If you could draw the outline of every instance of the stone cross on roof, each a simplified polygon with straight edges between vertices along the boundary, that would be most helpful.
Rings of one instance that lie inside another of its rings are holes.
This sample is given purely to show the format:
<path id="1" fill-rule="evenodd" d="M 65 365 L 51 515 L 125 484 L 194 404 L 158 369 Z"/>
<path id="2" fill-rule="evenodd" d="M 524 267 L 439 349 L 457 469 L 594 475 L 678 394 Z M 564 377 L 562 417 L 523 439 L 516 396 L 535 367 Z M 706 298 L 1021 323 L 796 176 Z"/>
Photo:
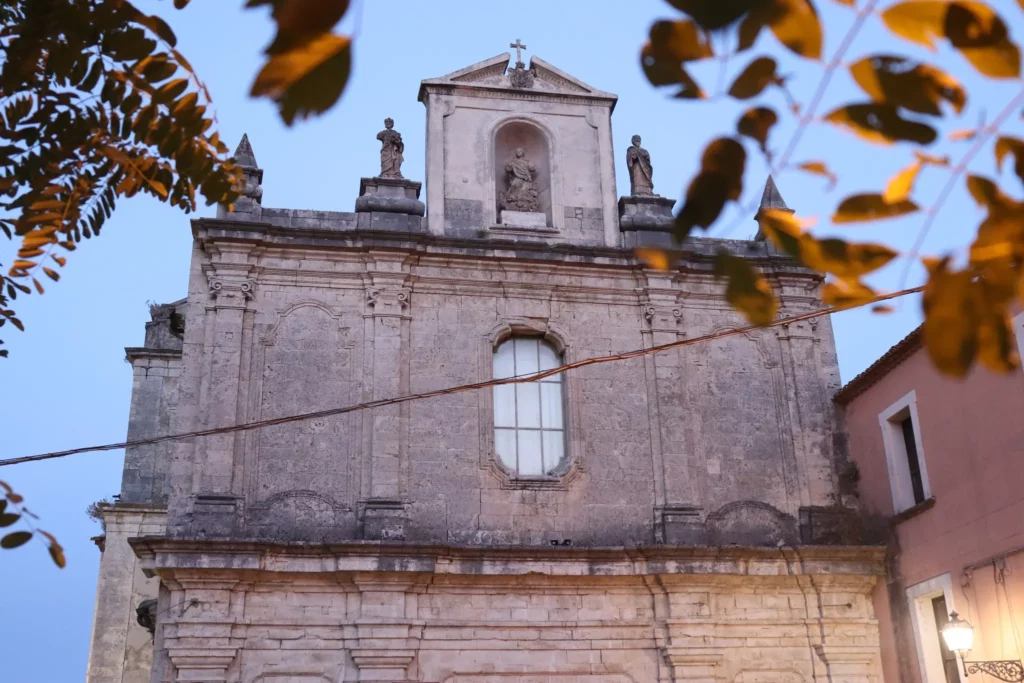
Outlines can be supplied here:
<path id="1" fill-rule="evenodd" d="M 510 43 L 509 48 L 515 48 L 517 52 L 517 64 L 522 63 L 521 56 L 521 50 L 527 48 L 527 46 L 521 43 L 521 41 L 518 37 L 514 43 Z"/>

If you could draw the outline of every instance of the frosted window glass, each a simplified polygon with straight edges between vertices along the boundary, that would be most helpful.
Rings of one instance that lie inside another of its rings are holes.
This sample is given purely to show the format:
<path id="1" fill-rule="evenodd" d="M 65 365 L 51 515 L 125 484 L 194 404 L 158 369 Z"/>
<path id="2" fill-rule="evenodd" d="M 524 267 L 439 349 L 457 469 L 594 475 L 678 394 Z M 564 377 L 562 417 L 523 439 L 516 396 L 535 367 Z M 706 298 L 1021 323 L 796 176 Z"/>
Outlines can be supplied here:
<path id="1" fill-rule="evenodd" d="M 523 430 L 518 430 L 519 474 L 527 476 L 535 476 L 544 474 L 542 460 L 540 431 L 534 430 Z"/>
<path id="2" fill-rule="evenodd" d="M 515 347 L 515 370 L 517 375 L 524 375 L 538 372 L 538 352 L 537 348 L 538 342 L 534 339 L 514 339 Z"/>
<path id="3" fill-rule="evenodd" d="M 541 383 L 542 415 L 542 426 L 546 429 L 553 428 L 558 429 L 562 428 L 562 387 L 560 383 Z"/>
<path id="4" fill-rule="evenodd" d="M 514 471 L 517 467 L 516 458 L 516 431 L 512 429 L 495 429 L 495 451 L 501 461 L 505 466 Z"/>
<path id="5" fill-rule="evenodd" d="M 494 423 L 496 427 L 515 427 L 515 390 L 513 385 L 502 385 L 493 387 Z"/>
<path id="6" fill-rule="evenodd" d="M 496 350 L 494 354 L 493 369 L 493 377 L 497 379 L 507 378 L 514 376 L 513 351 L 513 342 L 510 340 L 501 344 Z"/>
<path id="7" fill-rule="evenodd" d="M 540 406 L 539 387 L 538 383 L 515 384 L 517 421 L 517 426 L 521 427 L 540 428 Z"/>
<path id="8" fill-rule="evenodd" d="M 540 342 L 539 345 L 539 354 L 540 370 L 546 370 L 555 368 L 561 365 L 560 360 L 552 347 L 546 343 Z"/>
<path id="9" fill-rule="evenodd" d="M 549 473 L 559 465 L 563 457 L 564 451 L 564 432 L 560 430 L 556 431 L 548 431 L 546 430 L 542 432 L 543 438 L 545 473 Z"/>

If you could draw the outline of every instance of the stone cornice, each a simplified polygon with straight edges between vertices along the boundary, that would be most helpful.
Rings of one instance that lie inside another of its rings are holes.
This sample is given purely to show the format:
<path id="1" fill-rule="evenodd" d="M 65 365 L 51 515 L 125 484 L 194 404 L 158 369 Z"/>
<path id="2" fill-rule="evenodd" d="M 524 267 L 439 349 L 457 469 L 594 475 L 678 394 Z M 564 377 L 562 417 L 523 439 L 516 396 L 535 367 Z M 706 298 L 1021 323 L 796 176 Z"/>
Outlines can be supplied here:
<path id="1" fill-rule="evenodd" d="M 401 544 L 359 541 L 327 544 L 283 544 L 255 541 L 191 540 L 154 537 L 128 539 L 148 574 L 191 569 L 201 565 L 206 570 L 237 570 L 271 572 L 373 572 L 377 571 L 422 572 L 434 574 L 510 576 L 534 573 L 557 576 L 601 576 L 684 575 L 688 577 L 729 575 L 771 577 L 789 577 L 804 574 L 827 575 L 832 579 L 882 576 L 884 548 L 875 546 L 805 546 L 797 550 L 754 547 L 684 547 L 654 546 L 635 548 L 464 547 L 405 543 Z"/>
<path id="2" fill-rule="evenodd" d="M 125 347 L 126 360 L 130 363 L 134 364 L 136 360 L 149 359 L 181 359 L 182 355 L 182 350 L 166 349 L 160 349 L 141 347 Z"/>
<path id="3" fill-rule="evenodd" d="M 193 235 L 203 248 L 222 243 L 249 243 L 272 249 L 332 251 L 337 250 L 397 250 L 453 259 L 487 259 L 543 261 L 562 265 L 644 268 L 636 261 L 631 249 L 600 246 L 556 244 L 486 238 L 456 238 L 423 234 L 367 230 L 339 230 L 308 228 L 286 228 L 263 223 L 206 218 L 193 220 Z M 769 277 L 819 281 L 821 276 L 786 256 L 772 250 L 763 242 L 694 238 L 685 245 L 686 258 L 673 270 L 710 270 L 717 249 L 724 248 L 735 255 L 745 257 L 766 268 Z"/>

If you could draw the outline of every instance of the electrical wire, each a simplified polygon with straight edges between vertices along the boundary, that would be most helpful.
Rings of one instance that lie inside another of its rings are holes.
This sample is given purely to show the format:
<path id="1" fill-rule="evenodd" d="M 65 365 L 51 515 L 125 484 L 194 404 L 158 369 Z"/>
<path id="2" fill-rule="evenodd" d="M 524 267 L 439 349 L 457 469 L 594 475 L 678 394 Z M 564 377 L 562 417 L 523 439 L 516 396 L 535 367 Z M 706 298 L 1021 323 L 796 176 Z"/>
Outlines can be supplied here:
<path id="1" fill-rule="evenodd" d="M 532 382 L 570 370 L 593 365 L 641 357 L 666 350 L 689 346 L 747 333 L 766 328 L 772 328 L 812 319 L 924 291 L 924 286 L 919 286 L 876 296 L 857 304 L 825 308 L 776 320 L 765 326 L 748 325 L 716 333 L 622 353 L 585 359 L 562 365 L 552 369 L 527 375 L 495 379 L 437 390 L 366 402 L 346 406 L 215 428 L 128 441 L 83 447 L 0 460 L 0 467 L 59 458 L 82 453 L 114 450 L 201 437 L 248 431 L 266 427 L 332 416 L 502 385 Z"/>

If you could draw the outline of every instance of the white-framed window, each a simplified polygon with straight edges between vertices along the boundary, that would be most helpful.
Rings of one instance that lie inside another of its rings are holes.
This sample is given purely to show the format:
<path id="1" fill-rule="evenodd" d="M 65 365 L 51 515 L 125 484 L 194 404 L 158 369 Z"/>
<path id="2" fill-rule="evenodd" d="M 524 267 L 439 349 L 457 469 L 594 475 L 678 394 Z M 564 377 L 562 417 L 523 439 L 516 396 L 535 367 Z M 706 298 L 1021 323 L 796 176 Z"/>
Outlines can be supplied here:
<path id="1" fill-rule="evenodd" d="M 493 399 L 496 455 L 505 467 L 518 476 L 544 476 L 553 474 L 565 459 L 564 383 L 562 373 L 536 382 L 497 386 L 493 387 Z M 499 344 L 493 353 L 493 377 L 497 379 L 525 375 L 555 368 L 562 364 L 560 355 L 552 345 L 542 339 L 534 337 L 513 337 Z"/>
<path id="2" fill-rule="evenodd" d="M 954 611 L 951 579 L 948 572 L 905 589 L 914 633 L 922 683 L 962 683 L 955 654 L 948 650 L 941 635 L 941 629 L 948 621 L 950 612 Z"/>
<path id="3" fill-rule="evenodd" d="M 931 492 L 928 480 L 917 409 L 915 392 L 911 391 L 879 414 L 879 423 L 882 431 L 895 513 L 902 512 L 931 498 Z"/>

